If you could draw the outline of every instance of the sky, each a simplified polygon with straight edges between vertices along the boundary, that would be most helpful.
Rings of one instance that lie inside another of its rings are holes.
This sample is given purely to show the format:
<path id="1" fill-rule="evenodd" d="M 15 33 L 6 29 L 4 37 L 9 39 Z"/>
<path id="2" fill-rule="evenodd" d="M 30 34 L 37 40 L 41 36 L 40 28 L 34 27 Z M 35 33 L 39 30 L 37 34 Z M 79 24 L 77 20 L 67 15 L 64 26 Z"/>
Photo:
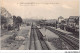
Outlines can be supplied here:
<path id="1" fill-rule="evenodd" d="M 3 7 L 7 9 L 12 15 L 20 16 L 24 19 L 28 18 L 33 19 L 56 19 L 60 16 L 64 17 L 65 18 L 69 18 L 69 16 L 79 16 L 79 0 L 1 0 L 1 7 Z M 31 4 L 32 2 L 33 4 L 34 5 Z M 35 4 L 36 3 L 38 4 Z M 47 3 L 49 4 L 46 4 Z"/>

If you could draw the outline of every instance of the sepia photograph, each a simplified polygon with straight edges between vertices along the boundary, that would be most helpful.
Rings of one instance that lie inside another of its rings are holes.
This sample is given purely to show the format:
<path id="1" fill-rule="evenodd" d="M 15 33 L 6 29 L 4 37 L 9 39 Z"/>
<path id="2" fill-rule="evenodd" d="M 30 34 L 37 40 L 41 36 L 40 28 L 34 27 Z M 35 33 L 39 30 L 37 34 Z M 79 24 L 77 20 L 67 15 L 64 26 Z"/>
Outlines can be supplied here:
<path id="1" fill-rule="evenodd" d="M 0 19 L 1 23 L 0 24 L 1 28 L 0 26 L 0 50 L 79 50 L 79 21 L 80 23 L 79 19 L 80 15 L 79 17 L 79 0 L 0 0 L 1 1 L 0 4 L 1 2 L 0 10 L 1 12 L 0 17 L 1 15 Z"/>

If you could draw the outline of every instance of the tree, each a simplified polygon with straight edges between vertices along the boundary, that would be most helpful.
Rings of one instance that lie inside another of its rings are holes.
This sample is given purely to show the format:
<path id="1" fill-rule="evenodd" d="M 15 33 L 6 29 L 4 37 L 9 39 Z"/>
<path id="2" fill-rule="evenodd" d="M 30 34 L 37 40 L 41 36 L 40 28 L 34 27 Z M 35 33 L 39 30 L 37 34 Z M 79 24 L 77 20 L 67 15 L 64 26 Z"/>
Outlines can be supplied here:
<path id="1" fill-rule="evenodd" d="M 14 14 L 13 18 L 13 22 L 17 21 L 16 20 L 16 16 Z"/>
<path id="2" fill-rule="evenodd" d="M 20 25 L 21 27 L 22 19 L 19 15 L 17 18 L 17 23 L 21 24 Z"/>
<path id="3" fill-rule="evenodd" d="M 3 28 L 3 25 L 7 24 L 7 19 L 3 16 L 1 14 L 1 28 Z"/>
<path id="4" fill-rule="evenodd" d="M 16 16 L 14 14 L 13 19 L 13 27 L 15 31 L 16 23 Z"/>
<path id="5" fill-rule="evenodd" d="M 3 24 L 7 23 L 7 19 L 3 16 L 1 16 L 1 24 Z"/>
<path id="6" fill-rule="evenodd" d="M 19 26 L 21 26 L 22 20 L 22 19 L 19 15 L 16 19 L 16 23 L 18 27 L 18 31 L 20 28 Z"/>
<path id="7" fill-rule="evenodd" d="M 14 14 L 13 18 L 13 22 L 14 30 L 16 26 L 17 27 L 19 31 L 20 27 L 18 26 L 21 26 L 22 20 L 23 19 L 19 16 L 16 17 Z"/>
<path id="8" fill-rule="evenodd" d="M 57 19 L 55 24 L 56 30 L 57 28 L 58 20 L 57 22 Z"/>
<path id="9" fill-rule="evenodd" d="M 78 26 L 79 24 L 79 17 L 77 18 L 75 18 L 75 22 Z"/>

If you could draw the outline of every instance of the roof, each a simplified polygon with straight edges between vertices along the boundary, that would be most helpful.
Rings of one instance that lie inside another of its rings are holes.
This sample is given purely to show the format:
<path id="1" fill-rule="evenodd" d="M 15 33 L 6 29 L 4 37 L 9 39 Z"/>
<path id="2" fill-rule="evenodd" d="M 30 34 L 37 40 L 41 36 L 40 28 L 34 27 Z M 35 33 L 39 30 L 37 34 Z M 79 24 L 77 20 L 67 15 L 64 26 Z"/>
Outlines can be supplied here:
<path id="1" fill-rule="evenodd" d="M 70 16 L 69 19 L 78 19 L 80 17 L 78 16 Z"/>

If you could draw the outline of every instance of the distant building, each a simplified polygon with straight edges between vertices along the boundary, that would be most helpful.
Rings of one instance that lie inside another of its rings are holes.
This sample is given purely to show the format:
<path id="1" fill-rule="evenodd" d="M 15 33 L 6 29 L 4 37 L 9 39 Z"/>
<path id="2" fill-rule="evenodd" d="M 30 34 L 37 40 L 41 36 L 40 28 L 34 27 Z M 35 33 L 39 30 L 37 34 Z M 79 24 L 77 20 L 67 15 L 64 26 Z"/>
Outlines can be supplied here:
<path id="1" fill-rule="evenodd" d="M 68 24 L 72 26 L 73 25 L 79 25 L 79 16 L 70 16 L 68 20 Z"/>
<path id="2" fill-rule="evenodd" d="M 63 20 L 65 19 L 61 16 L 59 18 L 58 16 L 58 21 L 60 24 L 62 20 Z"/>

